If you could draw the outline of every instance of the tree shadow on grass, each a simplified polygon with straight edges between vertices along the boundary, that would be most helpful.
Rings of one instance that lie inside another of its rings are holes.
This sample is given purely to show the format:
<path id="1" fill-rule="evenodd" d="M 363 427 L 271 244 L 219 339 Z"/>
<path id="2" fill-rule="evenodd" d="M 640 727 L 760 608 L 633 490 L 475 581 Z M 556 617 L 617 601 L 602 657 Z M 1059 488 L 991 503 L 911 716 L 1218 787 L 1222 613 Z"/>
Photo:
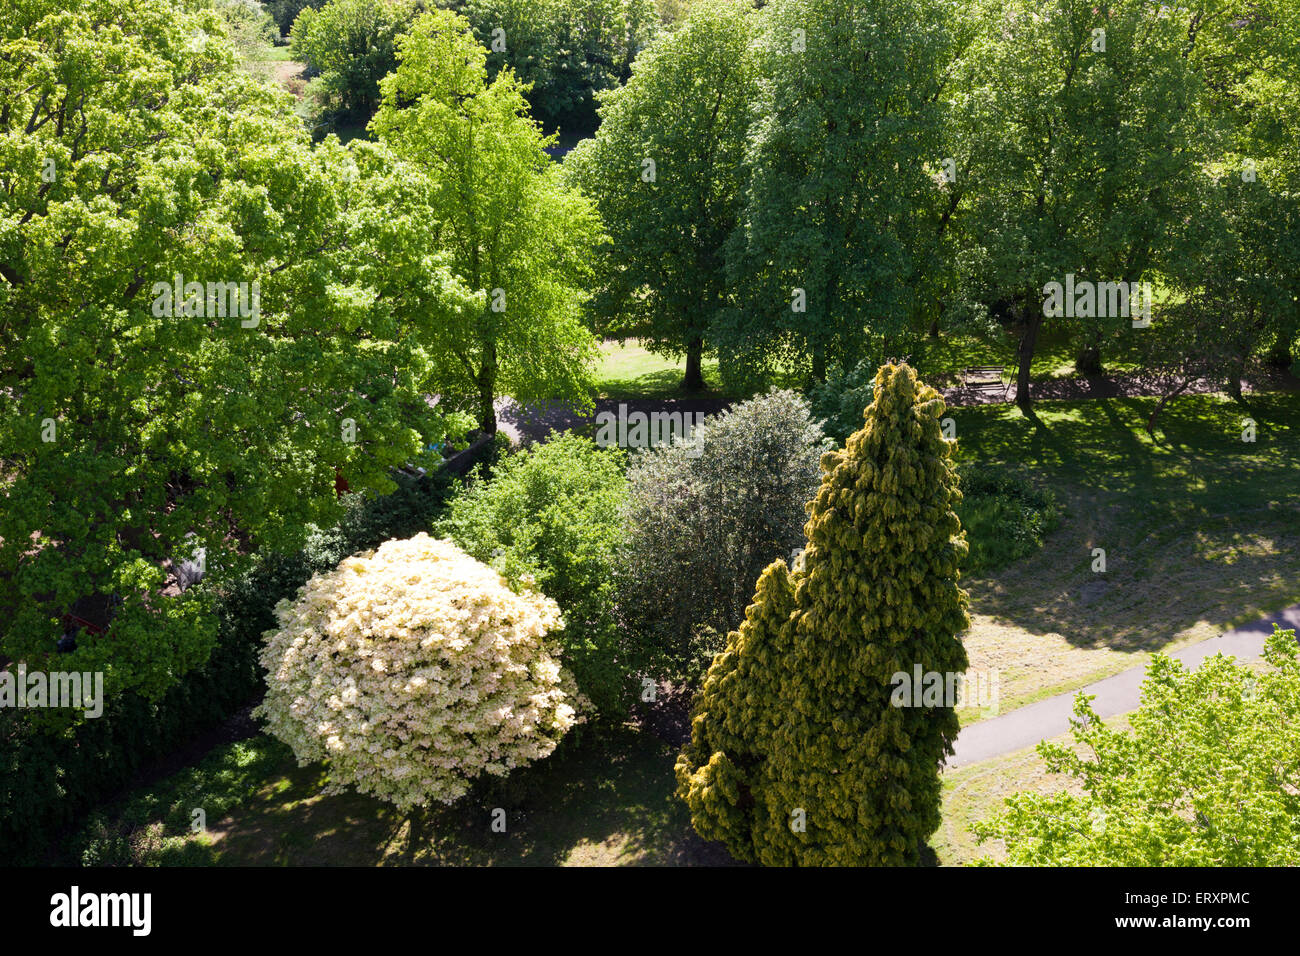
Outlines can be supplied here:
<path id="1" fill-rule="evenodd" d="M 1054 491 L 1068 513 L 1040 552 L 997 573 L 969 579 L 973 610 L 1035 633 L 1058 633 L 1076 645 L 1137 652 L 1156 650 L 1195 627 L 1198 633 L 1225 628 L 1300 599 L 1300 403 L 1294 395 L 1256 395 L 1249 409 L 1214 396 L 1193 396 L 1173 401 L 1161 417 L 1158 444 L 1147 437 L 1143 425 L 1153 399 L 1119 399 L 1081 403 L 1042 403 L 1027 417 L 1016 410 L 966 409 L 958 411 L 963 460 L 1004 463 Z M 1257 422 L 1257 441 L 1242 441 L 1242 419 L 1248 414 Z M 1105 572 L 1094 571 L 1095 549 L 1105 550 Z"/>
<path id="2" fill-rule="evenodd" d="M 453 805 L 406 816 L 381 801 L 351 793 L 321 796 L 324 775 L 318 767 L 283 766 L 265 787 L 217 826 L 218 838 L 208 850 L 211 862 L 223 865 L 616 865 L 736 865 L 722 847 L 704 842 L 694 833 L 684 806 L 673 796 L 675 752 L 653 737 L 622 728 L 590 728 L 577 745 L 513 776 L 522 797 L 474 793 Z M 493 821 L 504 821 L 505 832 L 494 832 Z"/>

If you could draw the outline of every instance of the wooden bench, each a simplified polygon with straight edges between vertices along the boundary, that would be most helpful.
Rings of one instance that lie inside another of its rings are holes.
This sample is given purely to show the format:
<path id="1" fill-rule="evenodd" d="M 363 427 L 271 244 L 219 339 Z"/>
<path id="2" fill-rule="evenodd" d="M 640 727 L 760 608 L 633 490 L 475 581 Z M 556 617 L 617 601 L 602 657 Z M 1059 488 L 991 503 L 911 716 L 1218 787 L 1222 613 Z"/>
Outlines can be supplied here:
<path id="1" fill-rule="evenodd" d="M 1005 399 L 1009 393 L 1010 383 L 1003 383 L 1004 366 L 972 366 L 964 369 L 962 375 L 962 386 L 981 393 L 1001 395 Z"/>

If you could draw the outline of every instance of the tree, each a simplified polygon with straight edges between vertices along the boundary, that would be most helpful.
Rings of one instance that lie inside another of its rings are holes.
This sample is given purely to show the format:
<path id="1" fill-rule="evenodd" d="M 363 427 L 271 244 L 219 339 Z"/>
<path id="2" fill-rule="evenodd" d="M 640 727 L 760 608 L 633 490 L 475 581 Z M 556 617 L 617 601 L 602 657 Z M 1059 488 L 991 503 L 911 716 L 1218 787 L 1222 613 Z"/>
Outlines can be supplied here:
<path id="1" fill-rule="evenodd" d="M 507 67 L 530 89 L 525 93 L 534 113 L 549 131 L 561 128 L 568 132 L 589 132 L 595 129 L 597 95 L 626 81 L 638 52 L 650 42 L 659 24 L 652 0 L 469 0 L 463 11 L 480 43 L 489 50 L 487 64 L 490 78 Z"/>
<path id="2" fill-rule="evenodd" d="M 319 84 L 322 110 L 328 114 L 338 114 L 364 122 L 368 121 L 379 105 L 379 81 L 396 68 L 396 37 L 407 30 L 424 5 L 423 0 L 330 0 L 320 10 L 305 7 L 294 22 L 291 37 L 291 54 L 320 75 Z"/>
<path id="3" fill-rule="evenodd" d="M 279 30 L 281 36 L 289 36 L 292 26 L 299 15 L 304 9 L 319 9 L 325 4 L 326 0 L 269 0 L 263 5 L 272 17 Z"/>
<path id="4" fill-rule="evenodd" d="M 945 4 L 934 0 L 778 0 L 764 9 L 758 64 L 762 93 L 749 145 L 750 178 L 741 220 L 728 255 L 728 274 L 737 287 L 738 307 L 727 311 L 716 333 L 722 370 L 742 380 L 776 365 L 824 381 L 830 367 L 852 368 L 863 355 L 868 336 L 897 334 L 920 306 L 913 293 L 937 226 L 936 185 L 929 168 L 942 160 L 939 95 L 954 46 Z"/>
<path id="5" fill-rule="evenodd" d="M 507 70 L 487 82 L 484 50 L 475 41 L 462 17 L 439 9 L 421 16 L 398 45 L 399 67 L 382 82 L 383 102 L 371 126 L 385 144 L 429 179 L 436 243 L 449 251 L 453 270 L 481 299 L 473 319 L 434 335 L 424 346 L 447 357 L 457 378 L 448 400 L 473 408 L 484 433 L 496 433 L 495 398 L 502 391 L 522 402 L 545 399 L 568 399 L 585 406 L 596 344 L 584 325 L 582 312 L 593 251 L 600 238 L 599 220 L 589 201 L 561 183 L 558 170 L 542 149 L 550 142 L 528 116 L 519 81 Z"/>
<path id="6" fill-rule="evenodd" d="M 1193 671 L 1169 656 L 1158 653 L 1148 667 L 1139 709 L 1131 715 L 1129 730 L 1107 727 L 1092 709 L 1089 695 L 1077 695 L 1071 725 L 1077 747 L 1040 742 L 1037 749 L 1049 772 L 1067 774 L 1082 785 L 1083 793 L 1019 793 L 1007 799 L 1004 811 L 972 828 L 980 840 L 1004 839 L 1010 864 L 1042 866 L 1293 866 L 1300 862 L 1300 691 L 1300 669 L 1294 632 L 1276 628 L 1263 649 L 1268 668 L 1261 672 L 1216 653 Z"/>
<path id="7" fill-rule="evenodd" d="M 327 760 L 332 792 L 350 785 L 406 810 L 435 801 L 449 804 L 462 797 L 480 774 L 500 776 L 549 755 L 576 720 L 571 679 L 562 671 L 551 635 L 561 622 L 556 602 L 533 592 L 515 593 L 498 573 L 464 554 L 454 545 L 422 533 L 409 540 L 386 542 L 375 551 L 344 559 L 336 570 L 312 576 L 295 602 L 277 606 L 278 630 L 270 634 L 260 659 L 267 672 L 267 696 L 256 713 L 267 721 L 268 732 L 289 744 L 301 764 Z"/>
<path id="8" fill-rule="evenodd" d="M 1294 4 L 1269 0 L 1259 2 L 1207 3 L 1197 9 L 1195 32 L 1189 36 L 1189 57 L 1208 90 L 1209 112 L 1222 132 L 1220 151 L 1208 165 L 1206 196 L 1188 229 L 1191 234 L 1174 280 L 1181 295 L 1211 297 L 1226 304 L 1230 316 L 1223 327 L 1234 344 L 1234 355 L 1221 372 L 1230 394 L 1241 401 L 1241 376 L 1252 353 L 1267 344 L 1267 361 L 1282 368 L 1294 363 L 1292 347 L 1300 327 L 1300 178 L 1295 158 L 1300 149 L 1300 10 Z"/>
<path id="9" fill-rule="evenodd" d="M 0 605 L 14 610 L 0 622 L 3 655 L 34 669 L 104 671 L 106 695 L 134 689 L 153 699 L 208 658 L 216 633 L 204 592 L 238 569 L 254 549 L 290 550 L 302 541 L 307 523 L 331 524 L 340 511 L 334 484 L 341 468 L 356 491 L 390 491 L 389 471 L 446 435 L 444 415 L 421 398 L 429 379 L 428 358 L 408 331 L 410 315 L 359 281 L 349 265 L 350 242 L 366 243 L 349 211 L 368 189 L 337 142 L 312 151 L 285 94 L 274 93 L 238 69 L 215 11 L 188 12 L 164 0 L 99 0 L 77 4 L 29 3 L 7 26 L 0 64 L 0 405 Z M 435 315 L 454 314 L 464 299 L 436 256 L 426 253 L 422 305 Z M 210 580 L 181 594 L 180 563 L 201 554 Z"/>
<path id="10" fill-rule="evenodd" d="M 966 668 L 967 656 L 958 636 L 968 625 L 965 593 L 957 585 L 958 567 L 967 547 L 953 507 L 960 499 L 950 443 L 941 436 L 942 400 L 903 364 L 880 368 L 863 428 L 851 436 L 845 448 L 822 456 L 822 478 L 806 529 L 808 545 L 791 573 L 780 560 L 764 571 L 744 624 L 729 636 L 727 650 L 716 658 L 697 701 L 690 742 L 676 763 L 679 791 L 691 809 L 694 826 L 704 836 L 723 840 L 739 857 L 769 865 L 897 865 L 917 862 L 928 837 L 939 826 L 939 768 L 959 728 L 953 700 L 917 694 L 914 706 L 900 706 L 898 675 L 938 674 L 947 686 Z"/>
<path id="11" fill-rule="evenodd" d="M 750 50 L 753 15 L 744 5 L 718 0 L 696 6 L 680 30 L 663 36 L 639 57 L 627 86 L 610 91 L 602 100 L 600 130 L 566 157 L 565 169 L 596 202 L 610 237 L 602 257 L 603 319 L 640 336 L 653 351 L 686 356 L 685 389 L 703 389 L 702 359 L 711 327 L 728 296 L 724 246 L 738 219 L 745 177 L 745 143 L 757 89 Z"/>
<path id="12" fill-rule="evenodd" d="M 629 494 L 622 518 L 626 531 L 618 607 L 625 627 L 644 650 L 639 663 L 658 676 L 688 675 L 716 652 L 724 636 L 742 622 L 756 575 L 774 559 L 788 555 L 801 545 L 806 503 L 817 489 L 819 457 L 828 445 L 805 400 L 795 393 L 774 391 L 738 405 L 698 426 L 688 439 L 636 454 L 629 468 Z"/>
<path id="13" fill-rule="evenodd" d="M 1190 14 L 1186 9 L 1165 8 L 1155 17 L 1143 0 L 1125 0 L 1097 6 L 1092 0 L 1068 0 L 1051 6 L 1014 0 L 989 4 L 978 13 L 989 26 L 963 63 L 971 73 L 960 84 L 969 91 L 957 111 L 966 137 L 999 144 L 980 152 L 970 171 L 968 236 L 980 237 L 973 259 L 983 262 L 991 285 L 1010 307 L 1005 317 L 1019 334 L 1016 402 L 1023 408 L 1031 407 L 1029 372 L 1045 316 L 1045 286 L 1072 274 L 1081 282 L 1135 283 L 1149 279 L 1168 263 L 1172 234 L 1195 192 L 1206 147 L 1200 84 L 1186 56 Z M 1091 308 L 1076 321 L 1060 318 L 1082 344 L 1080 369 L 1096 371 L 1105 339 L 1131 327 L 1131 314 L 1099 315 Z"/>

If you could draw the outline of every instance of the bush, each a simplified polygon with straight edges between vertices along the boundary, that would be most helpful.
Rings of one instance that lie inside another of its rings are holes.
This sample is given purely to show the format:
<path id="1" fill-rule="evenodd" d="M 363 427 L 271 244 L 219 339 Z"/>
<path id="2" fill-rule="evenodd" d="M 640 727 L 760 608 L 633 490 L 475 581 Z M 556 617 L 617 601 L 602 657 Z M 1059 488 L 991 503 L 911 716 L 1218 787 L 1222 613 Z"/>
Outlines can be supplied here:
<path id="1" fill-rule="evenodd" d="M 579 690 L 591 700 L 598 713 L 613 717 L 624 716 L 630 704 L 627 668 L 620 656 L 614 611 L 615 579 L 619 547 L 623 537 L 619 511 L 627 495 L 623 453 L 616 449 L 602 450 L 580 436 L 552 434 L 547 442 L 500 460 L 490 481 L 477 480 L 451 502 L 447 515 L 435 528 L 439 537 L 448 537 L 469 554 L 491 565 L 515 585 L 531 575 L 538 589 L 558 603 L 565 619 L 565 629 L 556 636 L 563 649 L 563 663 L 574 674 Z"/>
<path id="2" fill-rule="evenodd" d="M 1046 537 L 1059 523 L 1060 514 L 1054 497 L 1049 491 L 1036 489 L 1020 476 L 1002 467 L 976 465 L 961 469 L 961 484 L 963 500 L 956 510 L 967 533 L 970 549 L 963 568 L 969 572 L 997 570 L 1038 550 Z"/>
<path id="3" fill-rule="evenodd" d="M 823 422 L 824 431 L 839 444 L 843 444 L 851 434 L 862 427 L 865 409 L 871 404 L 876 363 L 864 361 L 848 372 L 837 368 L 828 374 L 826 382 L 813 386 L 809 394 L 813 415 Z"/>
<path id="4" fill-rule="evenodd" d="M 802 545 L 806 508 L 819 483 L 819 458 L 828 445 L 805 400 L 791 391 L 773 391 L 740 404 L 700 425 L 691 441 L 639 452 L 629 469 L 629 499 L 623 513 L 627 531 L 619 596 L 620 616 L 629 633 L 635 635 L 640 665 L 661 675 L 695 677 L 743 618 L 758 573 L 775 558 L 788 556 Z"/>
<path id="5" fill-rule="evenodd" d="M 267 673 L 267 695 L 255 713 L 266 720 L 268 732 L 291 746 L 300 765 L 327 760 L 331 793 L 350 786 L 407 810 L 434 800 L 448 804 L 463 796 L 480 773 L 499 776 L 549 755 L 576 719 L 571 678 L 559 665 L 550 635 L 562 623 L 556 602 L 534 592 L 514 593 L 500 575 L 447 542 L 422 533 L 406 541 L 388 541 L 373 552 L 345 559 L 336 570 L 313 576 L 294 602 L 283 601 L 276 608 L 279 630 L 270 632 L 260 660 Z"/>

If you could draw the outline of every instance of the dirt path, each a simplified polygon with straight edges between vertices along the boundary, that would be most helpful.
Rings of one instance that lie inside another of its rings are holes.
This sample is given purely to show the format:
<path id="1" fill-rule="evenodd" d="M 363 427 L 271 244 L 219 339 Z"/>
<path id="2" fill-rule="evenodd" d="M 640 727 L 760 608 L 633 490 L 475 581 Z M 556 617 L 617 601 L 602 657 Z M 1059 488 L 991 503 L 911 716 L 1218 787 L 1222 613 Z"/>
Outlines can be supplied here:
<path id="1" fill-rule="evenodd" d="M 1148 373 L 1126 373 L 1122 375 L 1062 378 L 1031 382 L 1031 395 L 1034 400 L 1067 400 L 1143 396 L 1157 397 L 1164 393 L 1163 384 L 1158 375 Z M 1257 368 L 1250 370 L 1242 382 L 1243 393 L 1270 391 L 1300 392 L 1300 380 L 1283 370 Z M 983 392 L 959 386 L 941 386 L 937 388 L 949 406 L 1014 403 L 1018 391 L 1013 382 L 1004 393 Z M 1185 389 L 1181 395 L 1211 394 L 1225 391 L 1222 383 L 1201 379 Z"/>
<path id="2" fill-rule="evenodd" d="M 544 440 L 551 430 L 568 431 L 595 427 L 597 415 L 606 412 L 618 416 L 620 405 L 625 405 L 629 414 L 633 412 L 677 412 L 704 415 L 712 415 L 729 408 L 732 400 L 714 396 L 703 396 L 696 398 L 646 399 L 598 399 L 591 414 L 578 413 L 568 402 L 553 401 L 524 406 L 509 398 L 497 399 L 496 406 L 499 428 L 509 434 L 515 443 Z"/>
<path id="3" fill-rule="evenodd" d="M 1146 666 L 1139 666 L 1071 692 L 1055 696 L 964 728 L 955 743 L 953 756 L 947 761 L 945 769 L 955 769 L 1035 745 L 1040 741 L 1068 733 L 1074 700 L 1079 692 L 1096 696 L 1091 705 L 1100 718 L 1105 718 L 1134 710 L 1139 706 L 1141 685 L 1145 677 Z M 1295 605 L 1260 621 L 1172 652 L 1170 656 L 1193 668 L 1215 653 L 1235 656 L 1240 663 L 1259 657 L 1267 636 L 1271 634 L 1275 622 L 1285 629 L 1300 629 L 1300 605 Z"/>

